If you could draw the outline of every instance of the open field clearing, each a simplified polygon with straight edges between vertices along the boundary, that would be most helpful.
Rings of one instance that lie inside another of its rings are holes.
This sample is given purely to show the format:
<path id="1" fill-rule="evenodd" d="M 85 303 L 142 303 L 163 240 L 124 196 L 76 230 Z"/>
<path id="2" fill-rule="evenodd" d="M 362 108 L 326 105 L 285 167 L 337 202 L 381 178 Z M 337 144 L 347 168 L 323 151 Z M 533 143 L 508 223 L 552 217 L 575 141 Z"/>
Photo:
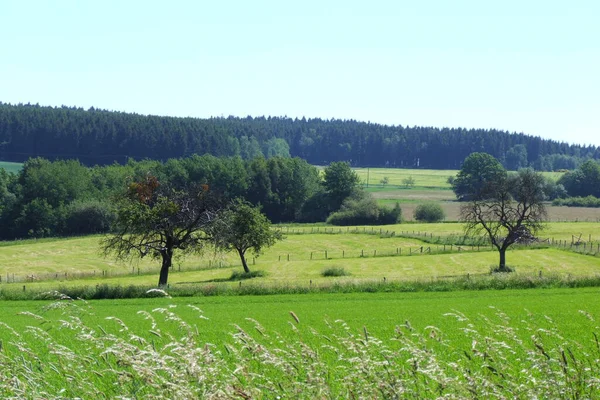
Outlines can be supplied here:
<path id="1" fill-rule="evenodd" d="M 421 223 L 399 224 L 374 227 L 370 226 L 351 227 L 309 226 L 304 227 L 302 225 L 289 227 L 290 232 L 303 232 L 307 233 L 328 232 L 342 232 L 355 230 L 375 233 L 389 231 L 397 234 L 408 233 L 425 233 L 437 236 L 464 235 L 464 225 L 457 222 L 447 222 L 445 223 Z M 575 235 L 577 237 L 581 236 L 581 240 L 596 242 L 600 241 L 600 222 L 552 222 L 545 225 L 547 226 L 539 235 L 540 238 L 553 238 L 556 240 L 566 240 L 571 241 Z M 284 235 L 287 231 L 284 225 L 282 228 Z"/>
<path id="2" fill-rule="evenodd" d="M 338 233 L 325 233 L 302 234 L 288 233 L 286 239 L 269 249 L 257 259 L 249 259 L 250 269 L 264 272 L 266 276 L 253 279 L 252 282 L 277 285 L 288 284 L 304 286 L 329 282 L 349 283 L 373 280 L 403 281 L 487 274 L 498 261 L 498 254 L 487 247 L 453 247 L 425 243 L 417 238 L 393 237 L 380 238 L 378 234 Z M 140 262 L 118 263 L 100 256 L 99 247 L 100 236 L 36 242 L 32 241 L 0 247 L 0 274 L 3 282 L 23 282 L 30 288 L 54 288 L 62 282 L 71 285 L 92 285 L 96 283 L 127 285 L 155 285 L 160 262 L 146 258 Z M 598 274 L 600 265 L 598 257 L 578 254 L 567 250 L 550 249 L 525 249 L 510 251 L 507 256 L 508 263 L 520 274 L 531 276 L 541 273 L 568 276 L 590 276 Z M 169 282 L 174 285 L 203 285 L 227 282 L 233 271 L 241 271 L 240 259 L 232 254 L 219 255 L 208 251 L 203 257 L 195 256 L 176 261 Z M 385 227 L 393 229 L 400 234 L 429 236 L 460 234 L 461 224 L 408 224 Z M 596 229 L 589 224 L 551 224 L 564 229 L 555 228 L 556 239 L 572 240 L 568 229 L 580 228 L 579 232 Z M 342 268 L 350 275 L 336 278 L 324 278 L 321 273 L 327 268 Z M 312 230 L 331 229 L 323 226 Z M 365 233 L 372 229 L 364 227 Z M 238 282 L 229 282 L 232 286 Z"/>
<path id="3" fill-rule="evenodd" d="M 398 202 L 402 204 L 407 203 L 421 203 L 425 201 L 455 201 L 456 197 L 453 191 L 449 189 L 443 189 L 435 188 L 431 189 L 423 188 L 398 188 L 388 187 L 386 188 L 374 187 L 364 189 L 372 194 L 372 196 L 380 202 L 384 200 L 389 200 L 391 204 Z"/>
<path id="4" fill-rule="evenodd" d="M 592 398 L 600 387 L 597 377 L 600 373 L 596 320 L 600 317 L 599 289 L 548 290 L 435 293 L 385 293 L 157 299 L 81 302 L 9 302 L 0 309 L 0 339 L 4 344 L 0 359 L 0 393 L 3 397 L 92 398 L 99 394 L 110 397 L 221 398 L 240 397 L 240 393 L 253 398 L 346 398 L 435 397 L 462 398 Z"/>
<path id="5" fill-rule="evenodd" d="M 447 181 L 449 176 L 455 176 L 459 170 L 438 170 L 416 169 L 384 168 L 354 168 L 362 183 L 366 185 L 368 180 L 369 186 L 383 186 L 380 182 L 386 176 L 389 182 L 388 185 L 393 186 L 405 186 L 403 180 L 412 177 L 414 181 L 414 188 L 451 188 Z"/>
<path id="6" fill-rule="evenodd" d="M 387 168 L 353 168 L 359 177 L 362 184 L 366 186 L 368 177 L 368 188 L 387 188 L 390 186 L 405 186 L 403 180 L 412 177 L 414 181 L 414 188 L 431 188 L 450 189 L 451 185 L 447 181 L 449 176 L 456 176 L 459 170 L 439 170 L 417 169 Z M 541 172 L 545 176 L 556 180 L 562 176 L 563 172 Z M 388 178 L 388 185 L 381 184 L 381 180 L 385 177 Z"/>
<path id="7" fill-rule="evenodd" d="M 10 162 L 0 161 L 0 168 L 4 169 L 9 172 L 15 173 L 15 174 L 19 172 L 21 169 L 23 164 Z"/>
<path id="8" fill-rule="evenodd" d="M 414 221 L 414 211 L 418 205 L 426 201 L 430 201 L 437 202 L 445 212 L 447 221 L 459 221 L 460 217 L 460 203 L 455 201 L 450 201 L 442 198 L 441 194 L 427 197 L 423 200 L 419 200 L 420 196 L 428 196 L 422 193 L 414 197 L 398 198 L 394 197 L 390 198 L 386 197 L 386 192 L 381 192 L 375 194 L 379 204 L 393 207 L 397 201 L 401 204 L 402 216 L 405 221 Z M 600 222 L 600 208 L 580 207 L 568 207 L 547 205 L 548 221 L 555 222 L 562 222 L 566 221 L 575 222 Z M 390 191 L 395 197 L 396 193 Z"/>

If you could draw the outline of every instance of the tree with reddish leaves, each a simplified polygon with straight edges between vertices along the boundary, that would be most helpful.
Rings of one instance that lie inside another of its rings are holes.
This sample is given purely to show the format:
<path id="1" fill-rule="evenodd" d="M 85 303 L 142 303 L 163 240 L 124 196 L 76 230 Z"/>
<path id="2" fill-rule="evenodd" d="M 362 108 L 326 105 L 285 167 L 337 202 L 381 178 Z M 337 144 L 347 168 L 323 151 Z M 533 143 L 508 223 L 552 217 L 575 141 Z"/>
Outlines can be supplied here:
<path id="1" fill-rule="evenodd" d="M 148 175 L 145 179 L 130 183 L 124 195 L 116 202 L 116 220 L 112 234 L 106 237 L 102 243 L 106 255 L 112 255 L 119 259 L 141 258 L 148 256 L 161 260 L 161 268 L 158 284 L 161 288 L 167 285 L 169 271 L 171 267 L 175 250 L 185 253 L 200 253 L 211 240 L 208 229 L 217 216 L 220 208 L 220 199 L 205 185 L 194 185 L 177 189 L 160 183 L 156 177 Z"/>

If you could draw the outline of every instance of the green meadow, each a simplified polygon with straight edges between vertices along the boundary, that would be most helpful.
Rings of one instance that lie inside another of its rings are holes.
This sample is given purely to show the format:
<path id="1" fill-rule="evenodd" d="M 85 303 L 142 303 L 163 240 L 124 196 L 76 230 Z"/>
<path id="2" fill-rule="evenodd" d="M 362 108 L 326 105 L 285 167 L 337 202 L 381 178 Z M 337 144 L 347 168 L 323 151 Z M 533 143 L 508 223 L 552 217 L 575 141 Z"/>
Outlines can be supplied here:
<path id="1" fill-rule="evenodd" d="M 21 170 L 23 164 L 22 163 L 18 163 L 10 162 L 0 161 L 0 168 L 4 169 L 8 172 L 17 173 Z"/>
<path id="2" fill-rule="evenodd" d="M 242 269 L 238 256 L 206 248 L 202 254 L 176 259 L 170 275 L 168 292 L 146 291 L 157 284 L 159 261 L 148 258 L 126 263 L 103 257 L 98 236 L 0 242 L 0 294 L 6 298 L 27 298 L 36 300 L 4 300 L 0 309 L 0 397 L 7 398 L 433 398 L 597 398 L 600 391 L 600 348 L 598 344 L 600 245 L 600 215 L 586 209 L 550 207 L 550 222 L 538 236 L 551 242 L 530 246 L 514 246 L 507 254 L 507 263 L 517 271 L 509 276 L 492 276 L 489 270 L 498 263 L 498 253 L 487 246 L 464 245 L 463 224 L 452 222 L 429 224 L 412 222 L 378 227 L 332 227 L 321 224 L 278 226 L 286 238 L 256 258 L 249 256 L 249 266 L 261 276 L 241 281 L 230 278 Z M 405 219 L 411 221 L 413 208 L 424 200 L 442 203 L 450 221 L 457 219 L 458 205 L 446 179 L 457 171 L 363 169 L 356 171 L 380 204 L 401 203 Z M 60 292 L 104 291 L 120 295 L 130 289 L 151 297 L 84 301 L 61 297 Z M 416 181 L 414 187 L 404 188 L 402 180 L 410 176 Z M 583 254 L 575 243 L 586 243 L 587 254 Z M 325 277 L 330 270 L 345 272 L 339 276 Z M 377 183 L 388 176 L 388 185 Z"/>
<path id="3" fill-rule="evenodd" d="M 435 224 L 401 224 L 382 227 L 363 227 L 337 228 L 322 226 L 301 226 L 279 227 L 286 238 L 257 257 L 249 257 L 250 268 L 264 274 L 251 282 L 269 285 L 304 285 L 337 282 L 350 284 L 373 280 L 406 281 L 485 275 L 497 263 L 498 253 L 487 246 L 468 246 L 451 245 L 462 240 L 462 225 L 458 223 L 439 223 Z M 6 287 L 16 287 L 10 282 L 25 283 L 30 290 L 45 288 L 49 290 L 63 284 L 83 286 L 98 283 L 117 285 L 154 285 L 157 278 L 159 262 L 150 258 L 128 262 L 118 262 L 102 255 L 100 244 L 102 235 L 60 239 L 31 240 L 4 243 L 0 248 L 0 275 Z M 593 255 L 599 245 L 598 223 L 550 223 L 541 236 L 560 246 L 545 248 L 514 247 L 507 255 L 508 262 L 519 274 L 533 276 L 540 273 L 562 276 L 592 276 L 598 274 L 599 257 L 572 252 L 571 242 L 584 240 Z M 234 253 L 222 254 L 207 248 L 203 254 L 176 259 L 169 281 L 174 285 L 211 285 L 217 283 L 227 283 L 233 272 L 241 270 L 240 260 Z M 322 276 L 324 271 L 332 268 L 343 269 L 348 275 L 331 278 Z"/>
<path id="4" fill-rule="evenodd" d="M 0 356 L 0 394 L 4 397 L 37 398 L 143 398 L 353 398 L 471 398 L 595 398 L 599 388 L 597 378 L 600 368 L 597 349 L 598 289 L 571 289 L 430 293 L 367 293 L 161 299 L 106 300 L 85 302 L 64 300 L 59 302 L 21 301 L 8 302 L 0 311 L 0 340 L 3 346 Z"/>

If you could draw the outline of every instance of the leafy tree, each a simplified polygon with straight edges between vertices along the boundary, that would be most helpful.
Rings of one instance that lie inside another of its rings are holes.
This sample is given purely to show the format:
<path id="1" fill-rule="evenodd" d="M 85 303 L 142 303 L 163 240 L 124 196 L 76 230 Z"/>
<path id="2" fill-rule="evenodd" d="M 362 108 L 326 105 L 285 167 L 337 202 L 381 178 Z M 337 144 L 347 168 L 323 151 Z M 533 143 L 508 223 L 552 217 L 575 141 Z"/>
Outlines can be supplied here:
<path id="1" fill-rule="evenodd" d="M 404 178 L 402 180 L 403 186 L 404 184 L 406 188 L 412 187 L 415 185 L 415 181 L 413 177 L 412 176 L 408 176 L 410 177 Z"/>
<path id="2" fill-rule="evenodd" d="M 16 200 L 16 197 L 14 193 L 12 193 L 10 189 L 11 181 L 13 179 L 14 175 L 7 173 L 4 169 L 0 168 L 0 218 L 3 213 L 11 209 Z"/>
<path id="3" fill-rule="evenodd" d="M 506 152 L 505 161 L 506 168 L 510 170 L 515 171 L 527 167 L 527 150 L 524 144 L 519 144 L 514 146 Z"/>
<path id="4" fill-rule="evenodd" d="M 265 149 L 264 153 L 267 158 L 276 157 L 281 157 L 290 158 L 290 148 L 288 144 L 284 139 L 278 138 L 270 138 L 265 144 Z"/>
<path id="5" fill-rule="evenodd" d="M 261 255 L 263 248 L 272 246 L 278 240 L 282 239 L 281 232 L 277 231 L 271 229 L 271 224 L 267 217 L 261 213 L 259 208 L 252 205 L 246 201 L 238 198 L 233 201 L 223 212 L 220 217 L 212 226 L 210 231 L 215 240 L 216 247 L 226 251 L 236 250 L 241 260 L 243 268 L 246 273 L 250 272 L 246 259 L 246 252 L 250 249 L 255 256 Z"/>
<path id="6" fill-rule="evenodd" d="M 167 285 L 169 272 L 175 249 L 184 253 L 199 252 L 210 238 L 206 231 L 217 216 L 219 202 L 206 185 L 195 185 L 182 189 L 175 190 L 166 185 L 161 185 L 154 176 L 148 175 L 145 180 L 131 183 L 126 193 L 118 203 L 114 228 L 114 232 L 104 239 L 102 244 L 106 255 L 113 255 L 120 259 L 129 259 L 133 257 L 143 257 L 147 255 L 162 261 L 158 285 L 163 286 Z"/>
<path id="7" fill-rule="evenodd" d="M 465 231 L 467 235 L 488 237 L 493 246 L 498 250 L 500 259 L 497 271 L 506 272 L 510 271 L 506 264 L 506 250 L 515 243 L 533 239 L 538 231 L 543 228 L 543 223 L 546 217 L 544 189 L 544 180 L 542 176 L 530 169 L 522 169 L 517 173 L 506 178 L 502 177 L 492 185 L 493 190 L 487 192 L 485 197 L 478 196 L 477 193 L 467 194 L 471 200 L 461 206 L 461 218 L 465 223 Z"/>
<path id="8" fill-rule="evenodd" d="M 347 162 L 334 162 L 324 169 L 324 180 L 323 185 L 329 197 L 330 201 L 331 210 L 338 210 L 341 206 L 344 200 L 350 196 L 358 187 L 360 181 L 358 176 L 351 168 Z"/>
<path id="9" fill-rule="evenodd" d="M 473 153 L 465 159 L 461 169 L 454 180 L 452 187 L 459 201 L 466 201 L 483 199 L 494 193 L 495 186 L 506 179 L 507 173 L 498 160 L 489 154 L 485 153 Z"/>
<path id="10" fill-rule="evenodd" d="M 108 203 L 95 200 L 87 201 L 75 201 L 66 207 L 66 213 L 63 230 L 63 234 L 68 235 L 79 235 L 105 233 L 109 231 L 114 220 L 115 216 Z"/>
<path id="11" fill-rule="evenodd" d="M 20 237 L 27 236 L 36 238 L 50 236 L 56 233 L 57 227 L 57 219 L 55 210 L 45 199 L 39 198 L 35 198 L 21 208 L 18 216 L 15 221 L 15 225 L 26 231 L 20 233 Z"/>
<path id="12" fill-rule="evenodd" d="M 251 160 L 264 155 L 261 150 L 260 145 L 254 135 L 249 138 L 246 136 L 241 136 L 239 140 L 240 152 L 242 158 L 247 160 Z"/>
<path id="13" fill-rule="evenodd" d="M 414 213 L 414 218 L 418 221 L 431 222 L 438 222 L 444 220 L 446 216 L 444 211 L 442 207 L 437 203 L 430 202 L 428 203 L 420 204 L 415 208 Z"/>
<path id="14" fill-rule="evenodd" d="M 387 186 L 385 185 L 389 184 L 389 178 L 386 176 L 385 176 L 380 180 L 380 184 L 384 186 Z"/>
<path id="15" fill-rule="evenodd" d="M 597 197 L 600 197 L 600 164 L 592 160 L 588 160 L 582 164 L 579 168 L 574 171 L 564 174 L 558 181 L 558 183 L 563 185 L 570 196 L 577 196 L 584 197 L 590 195 Z"/>

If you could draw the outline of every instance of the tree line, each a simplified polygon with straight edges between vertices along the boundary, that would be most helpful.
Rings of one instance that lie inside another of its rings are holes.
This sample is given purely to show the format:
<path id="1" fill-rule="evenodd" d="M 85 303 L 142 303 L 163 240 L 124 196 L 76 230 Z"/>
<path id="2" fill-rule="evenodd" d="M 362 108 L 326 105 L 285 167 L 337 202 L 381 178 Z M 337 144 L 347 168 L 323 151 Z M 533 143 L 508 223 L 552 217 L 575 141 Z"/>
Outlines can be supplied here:
<path id="1" fill-rule="evenodd" d="M 0 103 L 0 160 L 23 162 L 29 158 L 40 156 L 49 159 L 77 159 L 86 165 L 108 165 L 115 162 L 125 164 L 129 158 L 164 160 L 189 156 L 193 154 L 211 154 L 218 157 L 240 157 L 246 161 L 259 157 L 299 157 L 315 165 L 325 165 L 337 161 L 346 161 L 355 166 L 378 166 L 444 169 L 459 169 L 465 157 L 474 152 L 486 152 L 498 159 L 507 169 L 514 170 L 531 166 L 538 170 L 575 169 L 588 159 L 600 159 L 600 147 L 573 145 L 532 136 L 491 129 L 478 129 L 390 126 L 352 120 L 295 119 L 283 117 L 210 118 L 206 119 L 151 116 L 102 110 L 67 107 L 44 107 L 37 105 L 14 105 Z"/>
<path id="2" fill-rule="evenodd" d="M 118 215 L 113 206 L 116 200 L 134 184 L 152 177 L 163 187 L 169 187 L 175 192 L 187 190 L 191 185 L 203 185 L 224 204 L 238 198 L 256 206 L 273 222 L 309 222 L 324 221 L 338 210 L 346 212 L 345 217 L 360 217 L 365 213 L 360 207 L 368 209 L 371 223 L 394 223 L 400 218 L 400 211 L 391 214 L 386 209 L 378 207 L 374 199 L 360 189 L 358 178 L 347 163 L 333 163 L 321 174 L 318 169 L 299 158 L 274 157 L 266 159 L 261 157 L 246 161 L 239 157 L 194 156 L 166 161 L 148 160 L 137 161 L 130 159 L 124 164 L 88 167 L 76 160 L 61 160 L 51 161 L 41 158 L 29 159 L 17 175 L 0 169 L 0 239 L 76 235 L 107 232 L 113 228 Z"/>

